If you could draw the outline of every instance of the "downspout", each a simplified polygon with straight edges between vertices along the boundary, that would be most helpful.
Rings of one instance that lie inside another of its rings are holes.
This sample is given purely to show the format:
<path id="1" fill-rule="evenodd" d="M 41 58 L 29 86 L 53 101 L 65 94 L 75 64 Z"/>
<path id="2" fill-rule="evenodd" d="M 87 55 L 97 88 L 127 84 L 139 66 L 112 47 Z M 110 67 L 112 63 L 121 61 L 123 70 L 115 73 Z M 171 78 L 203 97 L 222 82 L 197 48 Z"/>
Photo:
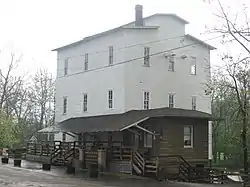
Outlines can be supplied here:
<path id="1" fill-rule="evenodd" d="M 212 133 L 213 129 L 212 131 L 213 128 L 212 121 L 208 121 L 208 153 L 209 165 L 211 169 L 213 156 L 212 145 Z"/>

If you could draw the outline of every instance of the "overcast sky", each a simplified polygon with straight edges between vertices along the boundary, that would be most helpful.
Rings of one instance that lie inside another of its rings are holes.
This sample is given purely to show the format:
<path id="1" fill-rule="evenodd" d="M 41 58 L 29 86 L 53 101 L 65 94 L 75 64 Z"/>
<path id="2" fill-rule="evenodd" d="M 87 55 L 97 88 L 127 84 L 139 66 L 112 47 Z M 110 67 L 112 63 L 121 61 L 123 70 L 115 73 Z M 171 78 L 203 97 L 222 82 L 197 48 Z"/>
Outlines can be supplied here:
<path id="1" fill-rule="evenodd" d="M 0 55 L 12 51 L 23 54 L 22 68 L 26 71 L 33 72 L 38 68 L 43 67 L 48 68 L 52 73 L 56 74 L 56 52 L 51 52 L 51 49 L 79 40 L 87 36 L 113 28 L 134 20 L 134 8 L 137 3 L 143 5 L 144 13 L 144 17 L 156 13 L 174 13 L 182 17 L 190 22 L 187 28 L 186 32 L 202 39 L 209 38 L 209 35 L 199 35 L 205 31 L 205 25 L 212 25 L 214 21 L 212 14 L 215 10 L 211 4 L 203 3 L 202 0 L 104 0 L 15 0 L 0 0 L 0 47 L 1 51 Z M 240 2 L 233 0 L 227 0 L 227 2 Z M 211 42 L 215 46 L 217 41 Z"/>

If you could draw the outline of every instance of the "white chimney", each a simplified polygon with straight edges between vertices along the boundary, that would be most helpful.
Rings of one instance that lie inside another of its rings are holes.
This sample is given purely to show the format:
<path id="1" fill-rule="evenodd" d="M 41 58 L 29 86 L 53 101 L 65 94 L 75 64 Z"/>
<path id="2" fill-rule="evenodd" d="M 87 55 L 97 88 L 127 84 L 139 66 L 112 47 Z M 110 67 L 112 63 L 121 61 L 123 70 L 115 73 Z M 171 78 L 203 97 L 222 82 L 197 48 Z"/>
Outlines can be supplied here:
<path id="1" fill-rule="evenodd" d="M 143 6 L 141 5 L 136 5 L 135 8 L 135 26 L 140 26 L 138 27 L 144 26 L 143 15 Z"/>

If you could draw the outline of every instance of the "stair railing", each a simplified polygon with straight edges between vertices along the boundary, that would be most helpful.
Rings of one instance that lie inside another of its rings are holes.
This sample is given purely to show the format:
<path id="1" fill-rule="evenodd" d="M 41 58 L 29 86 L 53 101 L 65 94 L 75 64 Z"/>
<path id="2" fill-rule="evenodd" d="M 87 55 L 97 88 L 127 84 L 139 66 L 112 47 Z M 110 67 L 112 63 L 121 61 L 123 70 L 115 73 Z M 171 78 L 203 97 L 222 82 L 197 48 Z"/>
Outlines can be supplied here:
<path id="1" fill-rule="evenodd" d="M 142 154 L 137 151 L 134 151 L 132 157 L 132 164 L 135 164 L 137 168 L 141 171 L 141 175 L 144 176 L 145 174 L 145 160 Z"/>

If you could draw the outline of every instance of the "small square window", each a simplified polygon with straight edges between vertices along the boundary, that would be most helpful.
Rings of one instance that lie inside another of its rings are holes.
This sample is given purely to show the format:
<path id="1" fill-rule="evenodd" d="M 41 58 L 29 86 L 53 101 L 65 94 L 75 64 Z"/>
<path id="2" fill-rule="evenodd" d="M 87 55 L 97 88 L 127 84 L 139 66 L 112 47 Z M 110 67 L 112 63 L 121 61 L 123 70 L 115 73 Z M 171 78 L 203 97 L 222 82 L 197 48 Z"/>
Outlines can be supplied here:
<path id="1" fill-rule="evenodd" d="M 65 142 L 66 140 L 66 133 L 63 133 L 62 136 L 62 141 Z"/>

